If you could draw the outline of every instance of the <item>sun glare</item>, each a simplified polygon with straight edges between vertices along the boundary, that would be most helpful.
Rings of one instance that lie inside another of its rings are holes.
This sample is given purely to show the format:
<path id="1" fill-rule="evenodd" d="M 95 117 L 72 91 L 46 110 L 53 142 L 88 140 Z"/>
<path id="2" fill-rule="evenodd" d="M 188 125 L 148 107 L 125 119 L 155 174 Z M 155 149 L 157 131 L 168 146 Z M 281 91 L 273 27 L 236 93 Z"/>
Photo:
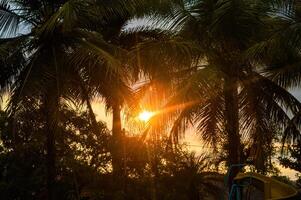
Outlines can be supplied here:
<path id="1" fill-rule="evenodd" d="M 150 120 L 150 118 L 154 116 L 154 113 L 149 111 L 142 111 L 139 115 L 139 117 L 138 115 L 139 120 L 146 122 Z"/>

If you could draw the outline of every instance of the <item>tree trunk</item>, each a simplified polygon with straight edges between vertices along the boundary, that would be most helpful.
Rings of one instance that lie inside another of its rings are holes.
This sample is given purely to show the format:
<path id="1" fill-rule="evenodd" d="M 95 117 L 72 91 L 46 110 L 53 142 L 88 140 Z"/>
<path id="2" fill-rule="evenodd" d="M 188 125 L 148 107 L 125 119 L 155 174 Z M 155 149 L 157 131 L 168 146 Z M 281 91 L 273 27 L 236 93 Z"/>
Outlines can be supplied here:
<path id="1" fill-rule="evenodd" d="M 45 95 L 44 102 L 45 110 L 46 124 L 45 128 L 46 138 L 46 150 L 47 156 L 46 154 L 47 174 L 47 199 L 49 200 L 53 200 L 55 199 L 54 192 L 56 169 L 55 159 L 56 155 L 55 144 L 55 136 L 57 131 L 58 111 L 59 113 L 58 104 L 58 99 L 56 95 L 52 95 L 50 91 L 49 93 Z"/>
<path id="2" fill-rule="evenodd" d="M 230 166 L 234 164 L 239 164 L 240 162 L 240 153 L 241 147 L 239 129 L 239 119 L 238 96 L 238 84 L 235 75 L 231 74 L 231 75 L 225 77 L 224 95 L 225 101 L 225 125 L 227 137 L 228 162 L 229 167 Z M 235 167 L 236 168 L 233 168 L 231 173 L 229 177 L 229 187 L 231 188 L 232 183 L 234 178 L 237 174 L 239 172 L 239 168 Z"/>
<path id="3" fill-rule="evenodd" d="M 114 183 L 113 188 L 115 192 L 113 196 L 113 199 L 125 199 L 125 173 L 125 169 L 123 163 L 124 162 L 123 155 L 123 150 L 124 146 L 123 139 L 124 141 L 121 123 L 121 106 L 118 102 L 116 104 L 112 106 L 113 113 L 112 132 L 112 152 L 111 150 L 112 156 L 113 178 Z"/>
<path id="4" fill-rule="evenodd" d="M 123 176 L 122 151 L 122 143 L 123 137 L 122 133 L 121 120 L 121 107 L 119 103 L 117 103 L 112 107 L 113 113 L 112 132 L 112 157 L 113 175 L 116 177 L 121 177 Z"/>
<path id="5" fill-rule="evenodd" d="M 53 200 L 54 198 L 54 191 L 55 173 L 55 137 L 53 131 L 48 128 L 47 135 L 47 188 L 48 200 Z"/>
<path id="6" fill-rule="evenodd" d="M 226 78 L 225 81 L 225 89 L 224 93 L 225 97 L 225 108 L 226 130 L 228 142 L 228 150 L 229 156 L 228 160 L 230 165 L 234 164 L 238 164 L 240 161 L 240 145 L 239 124 L 239 116 L 238 118 L 239 113 L 238 106 L 238 93 L 237 82 L 235 79 L 231 78 Z"/>

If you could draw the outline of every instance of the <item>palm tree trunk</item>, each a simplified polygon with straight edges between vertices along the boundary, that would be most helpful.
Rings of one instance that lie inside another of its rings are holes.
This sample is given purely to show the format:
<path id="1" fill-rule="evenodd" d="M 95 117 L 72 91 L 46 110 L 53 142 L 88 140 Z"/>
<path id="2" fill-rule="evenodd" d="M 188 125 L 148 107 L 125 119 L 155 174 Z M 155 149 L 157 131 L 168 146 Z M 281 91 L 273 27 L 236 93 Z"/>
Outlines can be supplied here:
<path id="1" fill-rule="evenodd" d="M 54 191 L 55 173 L 55 137 L 53 131 L 49 129 L 49 122 L 47 122 L 47 128 L 48 130 L 46 135 L 47 143 L 47 188 L 48 200 L 53 200 L 54 198 Z"/>
<path id="2" fill-rule="evenodd" d="M 47 156 L 46 154 L 47 170 L 47 199 L 49 200 L 53 200 L 55 199 L 54 194 L 55 178 L 56 172 L 56 166 L 55 159 L 56 155 L 55 144 L 55 137 L 57 129 L 58 113 L 58 98 L 50 92 L 47 92 L 49 93 L 45 95 L 44 102 L 45 110 L 46 124 L 45 128 L 46 136 L 46 148 Z"/>
<path id="3" fill-rule="evenodd" d="M 238 84 L 236 79 L 235 76 L 226 76 L 225 79 L 224 93 L 225 103 L 225 120 L 226 124 L 225 125 L 227 137 L 228 162 L 229 167 L 230 166 L 234 164 L 239 164 L 240 162 L 240 154 L 241 146 L 239 130 L 239 119 L 238 96 Z M 233 180 L 233 179 L 237 174 L 239 172 L 239 168 L 233 168 L 233 170 L 229 177 L 229 184 L 230 190 Z"/>
<path id="4" fill-rule="evenodd" d="M 125 199 L 125 174 L 123 162 L 123 156 L 124 150 L 123 152 L 124 147 L 123 136 L 121 121 L 121 106 L 119 103 L 115 103 L 112 107 L 113 112 L 112 133 L 112 158 L 113 176 L 114 184 L 113 188 L 118 195 L 113 198 L 114 199 Z M 122 196 L 119 195 L 121 194 Z"/>
<path id="5" fill-rule="evenodd" d="M 238 114 L 239 116 L 238 103 L 238 94 L 237 81 L 233 78 L 226 78 L 225 81 L 225 88 L 224 92 L 225 98 L 225 111 L 226 127 L 226 131 L 228 138 L 228 148 L 229 158 L 228 160 L 230 165 L 233 164 L 238 164 L 240 161 L 240 147 L 239 122 Z"/>
<path id="6" fill-rule="evenodd" d="M 121 177 L 123 176 L 122 157 L 122 141 L 123 137 L 122 135 L 121 116 L 121 107 L 119 103 L 117 103 L 112 106 L 113 113 L 112 132 L 112 144 L 113 142 L 112 149 L 112 157 L 113 175 L 116 177 Z"/>

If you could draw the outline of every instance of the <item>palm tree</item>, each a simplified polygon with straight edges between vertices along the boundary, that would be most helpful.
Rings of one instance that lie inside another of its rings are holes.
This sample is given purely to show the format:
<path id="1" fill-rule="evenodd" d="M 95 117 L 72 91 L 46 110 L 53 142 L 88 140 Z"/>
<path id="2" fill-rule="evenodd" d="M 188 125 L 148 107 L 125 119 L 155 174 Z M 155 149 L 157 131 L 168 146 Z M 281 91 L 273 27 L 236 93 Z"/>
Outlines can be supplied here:
<path id="1" fill-rule="evenodd" d="M 90 89 L 91 94 L 97 95 L 104 99 L 108 109 L 112 111 L 112 134 L 113 138 L 112 153 L 113 171 L 116 177 L 124 176 L 124 170 L 122 166 L 122 140 L 123 136 L 121 123 L 121 111 L 126 103 L 129 107 L 136 107 L 137 102 L 134 96 L 134 92 L 129 86 L 131 82 L 137 81 L 142 73 L 145 77 L 151 74 L 154 76 L 155 73 L 162 72 L 162 70 L 158 70 L 152 71 L 153 63 L 149 62 L 140 62 L 135 47 L 141 43 L 146 42 L 165 35 L 164 33 L 143 28 L 134 28 L 129 30 L 124 28 L 130 21 L 145 15 L 159 13 L 164 13 L 171 9 L 168 8 L 170 1 L 162 1 L 155 0 L 151 1 L 137 0 L 131 0 L 126 3 L 131 5 L 129 9 L 124 9 L 122 13 L 116 14 L 112 13 L 109 17 L 105 16 L 101 18 L 93 18 L 92 22 L 95 26 L 91 29 L 103 36 L 103 39 L 107 45 L 109 52 L 117 58 L 117 62 L 108 63 L 118 72 L 110 73 L 109 78 L 105 81 L 98 79 L 99 74 L 105 73 L 105 69 L 109 68 L 106 63 L 96 63 L 94 61 L 96 55 L 91 50 L 88 57 L 84 57 L 82 63 L 91 62 L 97 65 L 101 65 L 105 68 L 95 68 L 95 70 L 86 71 L 90 74 L 85 74 L 87 85 L 91 86 Z M 112 6 L 117 5 L 122 5 L 124 8 L 124 1 L 111 1 Z M 79 53 L 74 55 L 81 57 L 80 55 L 82 51 L 79 51 Z"/>
<path id="2" fill-rule="evenodd" d="M 277 15 L 275 15 L 271 21 L 271 26 L 276 30 L 272 32 L 270 37 L 258 43 L 248 50 L 249 55 L 258 60 L 259 64 L 268 66 L 264 70 L 267 77 L 284 88 L 291 90 L 297 90 L 300 86 L 300 63 L 301 59 L 299 50 L 300 46 L 300 27 L 299 23 L 301 19 L 301 5 L 299 1 L 281 1 L 275 3 L 274 7 L 277 11 Z M 301 137 L 299 133 L 300 127 L 300 111 L 291 118 L 291 125 L 286 130 L 282 139 L 283 145 L 286 141 L 289 144 L 297 144 Z"/>
<path id="3" fill-rule="evenodd" d="M 99 13 L 98 17 L 103 20 L 113 13 L 116 15 L 123 12 L 126 7 L 124 3 L 119 2 L 118 6 L 115 4 L 100 2 L 75 0 L 65 1 L 8 1 L 4 0 L 0 2 L 1 8 L 0 20 L 1 22 L 1 35 L 7 38 L 1 40 L 1 53 L 6 58 L 2 59 L 5 65 L 0 66 L 9 71 L 5 76 L 1 77 L 1 89 L 10 88 L 12 93 L 9 110 L 12 117 L 17 113 L 19 108 L 23 106 L 23 100 L 29 97 L 34 97 L 40 99 L 41 105 L 44 109 L 47 123 L 45 129 L 47 140 L 47 156 L 48 164 L 47 175 L 48 199 L 53 199 L 55 175 L 55 135 L 58 134 L 57 124 L 60 118 L 59 114 L 60 104 L 61 101 L 70 97 L 82 97 L 87 103 L 90 110 L 90 115 L 95 126 L 95 117 L 91 108 L 89 92 L 84 84 L 87 83 L 85 75 L 90 71 L 97 66 L 100 73 L 98 78 L 102 88 L 108 84 L 113 83 L 110 79 L 110 73 L 119 74 L 118 70 L 113 67 L 119 67 L 114 63 L 118 63 L 114 57 L 116 52 L 110 50 L 113 48 L 103 40 L 101 35 L 94 32 L 94 24 L 90 23 L 89 19 L 95 19 L 95 12 Z M 28 29 L 28 33 L 22 34 L 17 34 L 17 29 L 19 28 Z M 17 55 L 24 60 L 11 59 Z M 105 92 L 109 95 L 109 90 L 102 89 L 98 91 Z M 95 60 L 89 60 L 92 51 Z M 82 64 L 87 60 L 91 62 L 84 65 Z"/>
<path id="4" fill-rule="evenodd" d="M 299 112 L 301 108 L 299 101 L 282 87 L 261 73 L 262 68 L 250 52 L 253 47 L 270 36 L 270 31 L 269 21 L 275 18 L 270 14 L 273 10 L 271 6 L 265 2 L 257 1 L 223 1 L 197 0 L 195 1 L 178 1 L 174 6 L 174 12 L 167 17 L 169 28 L 177 31 L 177 36 L 197 45 L 199 52 L 191 59 L 190 64 L 181 84 L 179 84 L 177 92 L 169 105 L 187 105 L 179 114 L 172 129 L 175 139 L 190 122 L 197 124 L 197 128 L 203 139 L 211 144 L 224 144 L 227 151 L 227 161 L 228 165 L 244 162 L 251 154 L 254 158 L 254 162 L 258 168 L 264 159 L 259 159 L 262 147 L 269 142 L 270 135 L 273 131 L 271 124 L 275 124 L 283 129 L 289 126 L 297 127 L 291 121 L 288 112 L 295 114 Z"/>

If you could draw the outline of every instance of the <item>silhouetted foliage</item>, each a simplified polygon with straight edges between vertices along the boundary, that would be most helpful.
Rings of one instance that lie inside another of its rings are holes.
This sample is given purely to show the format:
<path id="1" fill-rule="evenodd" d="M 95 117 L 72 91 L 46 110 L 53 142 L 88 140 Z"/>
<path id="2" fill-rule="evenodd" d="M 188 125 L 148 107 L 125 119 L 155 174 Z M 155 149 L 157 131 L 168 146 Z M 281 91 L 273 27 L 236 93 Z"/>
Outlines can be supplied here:
<path id="1" fill-rule="evenodd" d="M 285 166 L 284 167 L 292 169 L 298 171 L 300 174 L 301 172 L 301 144 L 300 140 L 299 140 L 296 145 L 290 146 L 288 148 L 286 151 L 287 151 L 284 156 L 279 158 L 281 165 Z"/>
<path id="2" fill-rule="evenodd" d="M 19 199 L 45 198 L 45 185 L 46 163 L 45 156 L 46 152 L 45 141 L 46 139 L 44 130 L 45 122 L 45 117 L 39 108 L 32 106 L 31 107 L 19 112 L 15 120 L 10 119 L 5 112 L 1 112 L 1 140 L 3 144 L 1 152 L 1 171 L 3 172 L 1 176 L 1 195 L 5 199 L 12 199 L 21 198 Z M 101 135 L 94 134 L 87 112 L 79 113 L 66 108 L 61 109 L 61 121 L 59 126 L 61 135 L 57 135 L 56 145 L 57 167 L 56 176 L 55 180 L 58 185 L 56 194 L 67 199 L 67 194 L 74 195 L 81 190 L 83 186 L 90 182 L 89 177 L 97 176 L 99 171 L 106 170 L 110 160 L 110 155 L 108 151 L 108 144 L 110 136 L 105 124 L 98 122 Z M 35 100 L 28 100 L 34 104 Z"/>

